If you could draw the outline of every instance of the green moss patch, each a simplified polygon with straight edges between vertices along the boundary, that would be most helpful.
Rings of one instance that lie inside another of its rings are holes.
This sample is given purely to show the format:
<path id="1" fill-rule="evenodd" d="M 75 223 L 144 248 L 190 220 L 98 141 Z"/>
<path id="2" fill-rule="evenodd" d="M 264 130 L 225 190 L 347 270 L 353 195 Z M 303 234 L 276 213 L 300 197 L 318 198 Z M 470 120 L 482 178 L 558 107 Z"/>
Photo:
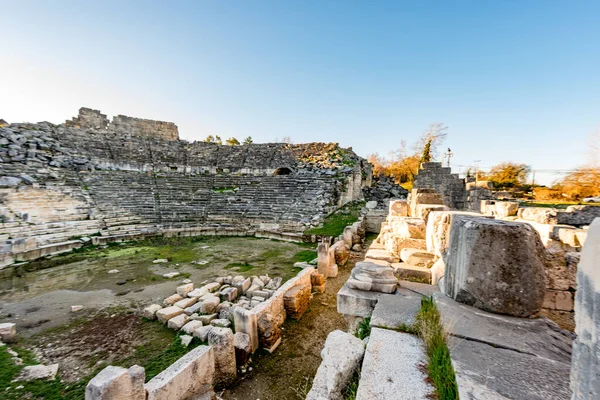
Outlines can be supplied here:
<path id="1" fill-rule="evenodd" d="M 305 234 L 312 235 L 337 237 L 342 234 L 345 227 L 352 224 L 357 221 L 360 215 L 360 212 L 365 203 L 363 202 L 351 202 L 338 209 L 326 217 L 321 227 L 312 228 L 306 231 Z"/>

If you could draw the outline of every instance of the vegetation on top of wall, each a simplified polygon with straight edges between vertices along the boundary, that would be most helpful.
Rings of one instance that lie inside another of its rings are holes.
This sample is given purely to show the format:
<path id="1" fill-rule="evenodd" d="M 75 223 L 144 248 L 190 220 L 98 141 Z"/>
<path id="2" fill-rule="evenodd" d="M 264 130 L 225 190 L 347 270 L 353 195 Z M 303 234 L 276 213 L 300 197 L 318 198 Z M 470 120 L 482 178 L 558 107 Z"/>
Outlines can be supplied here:
<path id="1" fill-rule="evenodd" d="M 357 221 L 360 215 L 361 210 L 366 203 L 363 201 L 355 201 L 346 204 L 327 216 L 323 222 L 322 226 L 309 229 L 304 234 L 313 235 L 337 237 L 342 234 L 345 227 Z"/>
<path id="2" fill-rule="evenodd" d="M 228 192 L 236 193 L 239 189 L 239 187 L 214 187 L 210 190 L 215 193 L 230 193 Z"/>

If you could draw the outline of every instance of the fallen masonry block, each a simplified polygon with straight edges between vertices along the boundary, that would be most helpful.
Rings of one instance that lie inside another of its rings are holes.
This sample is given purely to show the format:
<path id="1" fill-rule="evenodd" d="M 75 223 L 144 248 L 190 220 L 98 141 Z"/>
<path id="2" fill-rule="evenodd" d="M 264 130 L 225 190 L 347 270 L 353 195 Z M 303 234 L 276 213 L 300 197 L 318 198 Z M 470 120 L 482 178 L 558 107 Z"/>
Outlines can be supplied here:
<path id="1" fill-rule="evenodd" d="M 17 337 L 16 323 L 0 323 L 0 342 L 9 343 L 16 341 Z"/>
<path id="2" fill-rule="evenodd" d="M 416 210 L 416 215 L 417 217 L 423 219 L 427 224 L 428 218 L 430 213 L 434 211 L 449 211 L 448 207 L 443 205 L 427 204 L 418 204 Z"/>
<path id="3" fill-rule="evenodd" d="M 220 302 L 219 298 L 215 296 L 211 296 L 213 297 L 206 298 L 202 301 L 201 306 L 199 311 L 204 314 L 209 314 L 213 313 L 216 309 Z"/>
<path id="4" fill-rule="evenodd" d="M 193 336 L 199 338 L 201 342 L 207 342 L 208 338 L 208 334 L 213 327 L 210 325 L 205 325 L 207 326 L 203 326 L 196 328 L 193 333 Z"/>
<path id="5" fill-rule="evenodd" d="M 214 351 L 211 346 L 204 346 L 202 345 L 195 348 L 182 357 L 162 372 L 145 384 L 145 388 L 147 392 L 147 400 L 182 399 L 190 399 L 208 392 L 212 390 L 215 368 L 215 362 Z"/>
<path id="6" fill-rule="evenodd" d="M 326 281 L 326 279 L 324 275 L 316 271 L 311 274 L 311 285 L 313 286 L 317 286 L 324 285 Z"/>
<path id="7" fill-rule="evenodd" d="M 208 292 L 209 291 L 205 288 L 204 287 L 200 288 L 197 288 L 187 293 L 187 297 L 191 297 L 189 298 L 195 297 L 199 298 L 207 294 Z"/>
<path id="8" fill-rule="evenodd" d="M 146 318 L 151 320 L 156 319 L 156 312 L 161 309 L 163 307 L 157 304 L 153 304 L 143 309 L 142 316 Z"/>
<path id="9" fill-rule="evenodd" d="M 529 224 L 467 216 L 454 216 L 450 233 L 450 249 L 446 262 L 446 270 L 441 289 L 444 293 L 458 301 L 488 311 L 522 317 L 530 316 L 540 311 L 544 297 L 546 282 L 545 250 L 536 231 Z"/>
<path id="10" fill-rule="evenodd" d="M 220 295 L 221 300 L 223 301 L 227 301 L 231 302 L 235 300 L 238 296 L 238 289 L 234 287 L 228 287 L 228 288 L 221 290 Z"/>
<path id="11" fill-rule="evenodd" d="M 170 306 L 157 311 L 156 313 L 156 317 L 160 322 L 165 323 L 172 318 L 177 316 L 181 314 L 185 311 L 178 307 L 174 306 Z"/>
<path id="12" fill-rule="evenodd" d="M 184 299 L 178 301 L 173 305 L 180 308 L 185 309 L 192 306 L 193 305 L 197 302 L 197 298 L 182 298 Z"/>
<path id="13" fill-rule="evenodd" d="M 389 212 L 388 214 L 393 217 L 399 216 L 402 217 L 408 216 L 408 204 L 406 200 L 391 200 L 389 204 Z"/>
<path id="14" fill-rule="evenodd" d="M 284 304 L 286 312 L 289 317 L 293 319 L 299 320 L 307 309 L 310 303 L 311 293 L 311 289 L 310 285 L 297 285 L 287 291 L 284 295 Z"/>
<path id="15" fill-rule="evenodd" d="M 208 333 L 208 342 L 211 347 L 213 347 L 215 360 L 215 383 L 224 384 L 230 383 L 236 378 L 237 374 L 234 339 L 234 335 L 231 329 L 220 327 L 213 327 Z"/>
<path id="16" fill-rule="evenodd" d="M 194 290 L 194 286 L 193 283 L 187 283 L 189 284 L 182 285 L 177 287 L 177 294 L 178 294 L 183 297 L 186 297 L 190 291 Z"/>
<path id="17" fill-rule="evenodd" d="M 227 319 L 213 319 L 210 324 L 215 327 L 222 327 L 227 328 L 231 326 L 231 321 L 230 321 Z"/>
<path id="18" fill-rule="evenodd" d="M 174 294 L 164 299 L 163 304 L 166 306 L 171 306 L 175 304 L 177 302 L 183 299 L 183 297 L 178 294 Z"/>
<path id="19" fill-rule="evenodd" d="M 187 308 L 186 307 L 184 311 L 186 315 L 191 316 L 192 314 L 200 312 L 201 306 L 202 308 L 202 303 L 198 303 L 198 302 Z"/>
<path id="20" fill-rule="evenodd" d="M 395 274 L 401 279 L 417 279 L 422 281 L 426 283 L 430 282 L 432 278 L 432 270 L 426 267 L 410 265 L 406 263 L 394 263 L 391 267 L 395 270 Z"/>
<path id="21" fill-rule="evenodd" d="M 168 328 L 175 330 L 179 330 L 188 322 L 189 318 L 188 316 L 182 313 L 174 317 L 169 319 L 167 323 Z"/>
<path id="22" fill-rule="evenodd" d="M 343 399 L 345 392 L 356 369 L 360 367 L 363 356 L 365 350 L 363 341 L 354 336 L 339 330 L 336 330 L 328 334 L 323 350 L 321 352 L 322 361 L 315 376 L 311 389 L 305 399 L 309 400 L 332 399 Z"/>
<path id="23" fill-rule="evenodd" d="M 15 379 L 15 381 L 26 381 L 42 379 L 49 380 L 54 380 L 58 372 L 59 364 L 46 365 L 39 365 L 27 366 L 22 369 L 20 373 Z"/>
<path id="24" fill-rule="evenodd" d="M 181 330 L 189 335 L 192 335 L 196 329 L 201 327 L 203 325 L 201 321 L 197 320 L 191 320 L 184 325 Z"/>
<path id="25" fill-rule="evenodd" d="M 128 369 L 115 366 L 109 366 L 105 368 L 93 378 L 89 381 L 85 391 L 85 400 L 119 400 L 123 399 L 138 400 L 146 400 L 146 391 L 144 387 L 145 375 L 144 368 L 134 365 Z"/>
<path id="26" fill-rule="evenodd" d="M 217 318 L 219 316 L 215 313 L 211 314 L 205 315 L 200 315 L 198 319 L 200 321 L 204 324 L 202 325 L 209 325 L 212 321 L 213 320 Z"/>

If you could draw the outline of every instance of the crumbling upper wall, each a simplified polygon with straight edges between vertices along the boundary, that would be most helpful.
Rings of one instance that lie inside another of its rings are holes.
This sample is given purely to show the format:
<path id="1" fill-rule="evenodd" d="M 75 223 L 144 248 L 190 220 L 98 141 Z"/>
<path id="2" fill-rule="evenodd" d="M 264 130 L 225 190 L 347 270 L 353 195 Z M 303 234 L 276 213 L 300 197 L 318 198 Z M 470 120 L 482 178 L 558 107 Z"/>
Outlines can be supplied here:
<path id="1" fill-rule="evenodd" d="M 80 108 L 78 116 L 66 121 L 65 124 L 68 127 L 83 129 L 108 130 L 117 134 L 124 135 L 131 135 L 165 139 L 166 140 L 179 140 L 178 128 L 174 123 L 170 122 L 151 120 L 118 115 L 114 117 L 112 122 L 109 121 L 106 115 L 101 113 L 101 111 L 83 107 Z"/>
<path id="2" fill-rule="evenodd" d="M 84 107 L 79 109 L 79 113 L 77 117 L 75 117 L 70 120 L 65 121 L 65 125 L 69 127 L 81 128 L 100 129 L 108 129 L 109 121 L 106 115 L 102 114 L 100 110 L 96 110 Z"/>
<path id="3" fill-rule="evenodd" d="M 179 138 L 178 128 L 174 123 L 170 122 L 159 121 L 144 119 L 130 117 L 122 115 L 119 115 L 114 117 L 109 129 L 111 129 L 118 134 L 124 134 L 144 136 L 164 139 L 169 140 L 178 140 Z"/>

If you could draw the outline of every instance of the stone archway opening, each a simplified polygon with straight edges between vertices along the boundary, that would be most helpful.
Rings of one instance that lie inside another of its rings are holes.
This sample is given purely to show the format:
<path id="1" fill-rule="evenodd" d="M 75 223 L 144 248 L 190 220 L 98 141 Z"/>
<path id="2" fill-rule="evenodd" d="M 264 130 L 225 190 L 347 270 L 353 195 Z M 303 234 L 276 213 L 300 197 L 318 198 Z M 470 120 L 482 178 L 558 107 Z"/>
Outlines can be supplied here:
<path id="1" fill-rule="evenodd" d="M 273 173 L 274 176 L 283 175 L 289 175 L 293 173 L 293 171 L 291 168 L 287 167 L 279 167 L 281 168 L 277 168 Z"/>

